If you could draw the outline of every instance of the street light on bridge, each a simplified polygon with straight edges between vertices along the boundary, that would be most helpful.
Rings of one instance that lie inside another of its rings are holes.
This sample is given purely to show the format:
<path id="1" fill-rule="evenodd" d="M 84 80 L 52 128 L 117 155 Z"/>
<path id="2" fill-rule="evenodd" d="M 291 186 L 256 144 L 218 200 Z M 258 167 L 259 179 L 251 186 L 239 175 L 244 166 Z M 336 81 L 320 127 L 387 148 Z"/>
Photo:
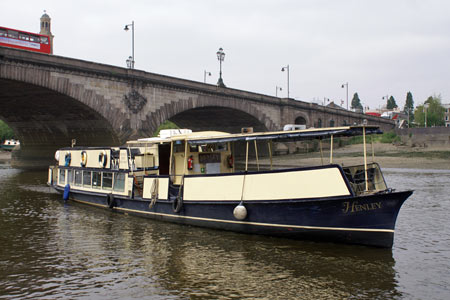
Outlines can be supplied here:
<path id="1" fill-rule="evenodd" d="M 131 22 L 133 23 L 125 25 L 124 30 L 127 31 L 129 30 L 129 26 L 131 26 L 132 30 L 132 56 L 130 56 L 127 60 L 127 67 L 131 69 L 134 69 L 135 58 L 134 55 L 134 21 Z"/>
<path id="2" fill-rule="evenodd" d="M 346 101 L 347 111 L 348 109 L 348 82 L 346 83 L 341 85 L 341 89 L 342 88 L 346 87 Z"/>
<path id="3" fill-rule="evenodd" d="M 217 83 L 218 86 L 221 87 L 226 87 L 223 82 L 222 75 L 222 61 L 224 61 L 225 54 L 223 50 L 223 48 L 219 48 L 219 49 L 216 54 L 219 61 L 220 67 L 219 79 Z"/>
<path id="4" fill-rule="evenodd" d="M 285 66 L 287 67 L 282 67 L 281 71 L 284 72 L 286 69 L 287 73 L 287 98 L 289 98 L 289 65 Z"/>
<path id="5" fill-rule="evenodd" d="M 204 83 L 206 83 L 206 78 L 207 74 L 209 76 L 211 76 L 211 72 L 209 72 L 205 70 L 204 71 Z"/>
<path id="6" fill-rule="evenodd" d="M 279 97 L 277 95 L 278 91 L 282 91 L 282 88 L 277 86 L 276 87 L 276 97 Z"/>

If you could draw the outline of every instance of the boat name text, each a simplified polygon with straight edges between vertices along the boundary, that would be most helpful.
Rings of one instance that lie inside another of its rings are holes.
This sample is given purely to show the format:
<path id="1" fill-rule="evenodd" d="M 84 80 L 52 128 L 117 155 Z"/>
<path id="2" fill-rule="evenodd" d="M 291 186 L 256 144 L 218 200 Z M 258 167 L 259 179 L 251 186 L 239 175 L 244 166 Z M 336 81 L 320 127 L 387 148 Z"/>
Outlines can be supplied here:
<path id="1" fill-rule="evenodd" d="M 359 205 L 358 201 L 354 201 L 350 202 L 348 201 L 343 203 L 343 210 L 342 208 L 343 213 L 351 213 L 363 211 L 367 211 L 379 209 L 382 207 L 381 202 L 377 202 L 360 204 Z"/>

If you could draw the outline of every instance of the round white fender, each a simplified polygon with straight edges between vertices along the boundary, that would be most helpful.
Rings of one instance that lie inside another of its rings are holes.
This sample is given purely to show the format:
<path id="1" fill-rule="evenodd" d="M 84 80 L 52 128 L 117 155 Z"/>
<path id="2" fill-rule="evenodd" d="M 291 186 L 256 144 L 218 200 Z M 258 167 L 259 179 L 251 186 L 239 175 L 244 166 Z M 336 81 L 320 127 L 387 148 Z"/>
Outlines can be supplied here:
<path id="1" fill-rule="evenodd" d="M 247 208 L 246 210 L 245 206 L 241 203 L 235 207 L 233 213 L 234 217 L 239 220 L 244 220 L 246 218 L 247 214 Z"/>

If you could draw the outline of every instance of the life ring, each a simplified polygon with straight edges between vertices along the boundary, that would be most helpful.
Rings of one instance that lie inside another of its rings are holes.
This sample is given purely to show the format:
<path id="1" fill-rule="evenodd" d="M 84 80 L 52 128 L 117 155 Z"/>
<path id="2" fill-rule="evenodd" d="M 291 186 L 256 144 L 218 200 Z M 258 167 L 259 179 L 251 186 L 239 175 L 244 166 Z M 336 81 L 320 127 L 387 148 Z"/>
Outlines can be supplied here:
<path id="1" fill-rule="evenodd" d="M 67 184 L 64 189 L 63 196 L 63 200 L 65 201 L 69 199 L 70 189 L 70 184 Z"/>
<path id="2" fill-rule="evenodd" d="M 81 154 L 81 163 L 80 163 L 82 167 L 85 167 L 87 162 L 87 155 L 86 151 L 82 151 Z"/>
<path id="3" fill-rule="evenodd" d="M 113 208 L 116 206 L 116 202 L 112 193 L 111 193 L 107 195 L 107 200 L 106 200 L 108 207 L 112 209 Z"/>
<path id="4" fill-rule="evenodd" d="M 69 152 L 68 151 L 65 155 L 65 166 L 70 166 L 71 158 L 71 153 Z"/>
<path id="5" fill-rule="evenodd" d="M 173 200 L 172 205 L 173 210 L 175 213 L 179 213 L 181 210 L 183 205 L 183 201 L 182 197 L 178 196 Z"/>
<path id="6" fill-rule="evenodd" d="M 98 158 L 99 166 L 104 168 L 105 166 L 106 168 L 107 160 L 107 152 L 104 150 L 102 150 L 102 153 L 101 151 Z"/>

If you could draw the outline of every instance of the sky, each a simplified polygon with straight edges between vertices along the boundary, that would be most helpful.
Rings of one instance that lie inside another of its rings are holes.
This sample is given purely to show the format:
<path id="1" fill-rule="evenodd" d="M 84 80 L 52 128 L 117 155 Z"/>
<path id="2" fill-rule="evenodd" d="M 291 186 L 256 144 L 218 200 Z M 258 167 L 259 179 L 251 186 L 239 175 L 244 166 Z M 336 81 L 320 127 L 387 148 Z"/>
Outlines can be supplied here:
<path id="1" fill-rule="evenodd" d="M 135 37 L 135 68 L 143 71 L 203 82 L 205 71 L 213 74 L 205 79 L 208 84 L 216 84 L 219 74 L 219 63 L 216 53 L 221 46 L 226 54 L 222 64 L 223 80 L 227 87 L 273 96 L 287 97 L 287 73 L 280 70 L 289 65 L 289 96 L 297 100 L 326 104 L 330 101 L 346 106 L 346 88 L 342 88 L 342 84 L 348 83 L 348 101 L 350 105 L 353 94 L 357 92 L 363 106 L 373 110 L 386 104 L 385 96 L 393 96 L 398 106 L 403 108 L 408 90 L 413 94 L 414 105 L 420 105 L 430 96 L 441 96 L 442 103 L 450 103 L 450 1 L 446 0 L 253 0 L 154 0 L 107 1 L 15 0 L 2 3 L 0 14 L 0 26 L 35 32 L 39 32 L 39 20 L 44 11 L 51 17 L 52 32 L 54 36 L 54 54 L 104 64 L 125 67 L 132 48 L 132 31 L 124 31 L 124 26 L 134 21 Z"/>

